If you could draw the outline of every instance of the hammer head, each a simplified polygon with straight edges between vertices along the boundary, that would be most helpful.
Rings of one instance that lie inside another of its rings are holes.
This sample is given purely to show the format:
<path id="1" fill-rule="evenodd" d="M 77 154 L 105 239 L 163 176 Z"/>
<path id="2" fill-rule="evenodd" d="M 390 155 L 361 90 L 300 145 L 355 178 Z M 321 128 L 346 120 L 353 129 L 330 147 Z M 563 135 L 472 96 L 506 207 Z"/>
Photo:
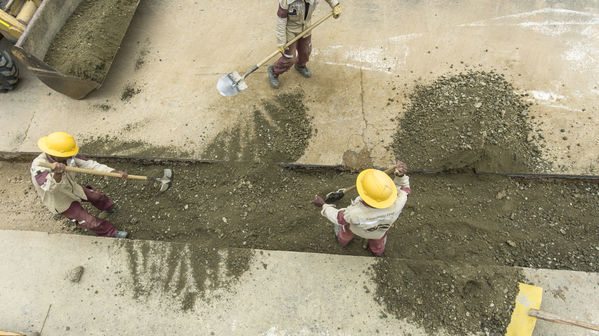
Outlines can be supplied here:
<path id="1" fill-rule="evenodd" d="M 164 169 L 164 173 L 162 178 L 156 178 L 156 181 L 160 182 L 160 192 L 163 192 L 169 189 L 172 182 L 173 174 L 173 173 L 172 169 Z"/>

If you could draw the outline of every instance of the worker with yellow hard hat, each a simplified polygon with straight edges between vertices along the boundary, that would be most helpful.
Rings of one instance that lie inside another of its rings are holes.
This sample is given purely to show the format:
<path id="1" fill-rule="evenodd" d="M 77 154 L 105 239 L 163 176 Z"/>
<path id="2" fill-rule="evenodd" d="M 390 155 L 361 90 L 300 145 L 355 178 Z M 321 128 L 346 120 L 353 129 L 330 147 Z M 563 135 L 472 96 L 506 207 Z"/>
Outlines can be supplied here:
<path id="1" fill-rule="evenodd" d="M 375 256 L 380 256 L 384 251 L 387 239 L 387 233 L 389 229 L 399 216 L 405 204 L 410 193 L 409 177 L 405 174 L 408 169 L 405 163 L 398 161 L 394 172 L 395 178 L 393 179 L 382 171 L 375 169 L 366 169 L 359 174 L 356 181 L 356 185 L 359 196 L 351 202 L 347 208 L 337 209 L 334 205 L 325 203 L 322 197 L 317 195 L 313 202 L 315 206 L 322 208 L 321 214 L 335 224 L 334 230 L 338 241 L 344 247 L 357 235 L 368 240 L 368 247 Z"/>
<path id="2" fill-rule="evenodd" d="M 66 165 L 76 167 L 120 174 L 123 178 L 127 178 L 127 173 L 113 169 L 107 166 L 86 158 L 78 153 L 79 149 L 72 135 L 62 132 L 55 132 L 39 139 L 37 145 L 44 152 L 34 159 L 30 169 L 33 184 L 36 191 L 41 198 L 43 203 L 51 212 L 64 216 L 77 223 L 81 227 L 89 230 L 101 236 L 120 238 L 127 238 L 128 232 L 117 230 L 106 218 L 118 208 L 108 197 L 92 187 L 84 187 L 75 182 L 75 172 L 65 170 Z M 89 202 L 102 212 L 98 216 L 94 216 L 82 207 L 81 201 Z M 39 166 L 43 162 L 53 165 L 51 169 Z"/>

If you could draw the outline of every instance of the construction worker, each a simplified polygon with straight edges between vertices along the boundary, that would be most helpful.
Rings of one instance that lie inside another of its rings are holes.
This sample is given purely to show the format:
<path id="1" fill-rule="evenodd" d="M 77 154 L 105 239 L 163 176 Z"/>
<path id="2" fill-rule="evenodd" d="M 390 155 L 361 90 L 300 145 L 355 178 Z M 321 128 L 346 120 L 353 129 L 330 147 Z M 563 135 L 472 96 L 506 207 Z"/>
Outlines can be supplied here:
<path id="1" fill-rule="evenodd" d="M 78 153 L 79 149 L 72 135 L 62 132 L 55 132 L 39 139 L 37 145 L 44 152 L 34 159 L 30 169 L 33 184 L 44 205 L 52 212 L 68 218 L 72 221 L 78 223 L 80 227 L 90 230 L 99 236 L 121 238 L 127 238 L 128 232 L 118 230 L 105 218 L 117 210 L 117 206 L 106 196 L 91 186 L 83 187 L 75 181 L 75 172 L 65 171 L 66 166 L 76 167 L 106 172 L 112 172 L 120 174 L 122 178 L 127 178 L 127 173 L 120 171 L 86 158 Z M 92 215 L 82 207 L 81 201 L 88 202 L 101 211 L 98 217 Z M 42 161 L 52 165 L 51 169 L 39 166 Z"/>
<path id="2" fill-rule="evenodd" d="M 286 43 L 294 38 L 311 25 L 311 20 L 312 14 L 319 0 L 279 0 L 279 7 L 277 12 L 276 33 L 277 47 L 282 55 L 273 65 L 269 66 L 267 71 L 270 84 L 275 89 L 279 87 L 279 75 L 289 70 L 293 64 L 295 68 L 303 77 L 310 78 L 312 75 L 306 65 L 309 60 L 312 48 L 311 39 L 311 33 L 295 42 L 286 49 L 284 47 Z M 338 18 L 341 14 L 341 6 L 337 0 L 326 0 L 333 11 L 333 17 Z"/>
<path id="3" fill-rule="evenodd" d="M 315 206 L 322 208 L 321 214 L 335 224 L 334 231 L 338 241 L 344 247 L 357 235 L 368 240 L 368 247 L 375 256 L 381 256 L 384 251 L 387 239 L 387 233 L 400 214 L 410 193 L 409 177 L 405 174 L 408 170 L 405 163 L 398 161 L 394 172 L 395 176 L 394 181 L 385 173 L 376 169 L 366 169 L 359 174 L 356 183 L 359 196 L 351 202 L 351 205 L 344 209 L 338 209 L 333 205 L 325 203 L 322 197 L 317 195 L 313 202 Z"/>

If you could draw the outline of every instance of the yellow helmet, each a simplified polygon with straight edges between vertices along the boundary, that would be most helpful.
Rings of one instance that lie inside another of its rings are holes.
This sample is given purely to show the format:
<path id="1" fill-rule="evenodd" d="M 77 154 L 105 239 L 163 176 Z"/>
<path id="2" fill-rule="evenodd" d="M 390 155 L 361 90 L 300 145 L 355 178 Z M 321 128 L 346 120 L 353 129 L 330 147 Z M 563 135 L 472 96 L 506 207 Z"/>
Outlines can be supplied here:
<path id="1" fill-rule="evenodd" d="M 366 169 L 359 174 L 357 178 L 356 184 L 359 195 L 367 204 L 375 208 L 386 208 L 392 205 L 395 201 L 397 197 L 397 189 L 395 184 L 391 178 L 384 172 L 376 169 Z"/>
<path id="2" fill-rule="evenodd" d="M 50 134 L 39 139 L 37 143 L 39 148 L 45 153 L 53 156 L 60 157 L 70 157 L 75 155 L 78 153 L 79 149 L 77 145 L 73 136 L 67 133 L 63 132 L 55 132 Z"/>

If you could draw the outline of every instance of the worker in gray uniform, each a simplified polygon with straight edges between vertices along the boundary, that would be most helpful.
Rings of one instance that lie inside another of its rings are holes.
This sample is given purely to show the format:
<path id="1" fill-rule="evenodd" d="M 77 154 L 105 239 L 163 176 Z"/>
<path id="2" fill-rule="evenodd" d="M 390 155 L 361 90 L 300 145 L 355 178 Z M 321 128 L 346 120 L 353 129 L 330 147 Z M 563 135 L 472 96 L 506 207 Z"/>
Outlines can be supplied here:
<path id="1" fill-rule="evenodd" d="M 286 43 L 311 26 L 311 22 L 312 14 L 319 0 L 279 0 L 279 5 L 277 13 L 276 33 L 277 47 L 281 53 L 281 56 L 273 65 L 269 66 L 267 71 L 270 84 L 275 89 L 279 87 L 279 76 L 288 70 L 293 66 L 304 77 L 309 78 L 313 75 L 306 65 L 309 60 L 312 48 L 311 39 L 311 33 L 298 40 L 292 44 L 286 49 L 284 47 Z M 337 0 L 325 0 L 333 10 L 333 17 L 338 18 L 341 14 L 341 6 Z"/>

